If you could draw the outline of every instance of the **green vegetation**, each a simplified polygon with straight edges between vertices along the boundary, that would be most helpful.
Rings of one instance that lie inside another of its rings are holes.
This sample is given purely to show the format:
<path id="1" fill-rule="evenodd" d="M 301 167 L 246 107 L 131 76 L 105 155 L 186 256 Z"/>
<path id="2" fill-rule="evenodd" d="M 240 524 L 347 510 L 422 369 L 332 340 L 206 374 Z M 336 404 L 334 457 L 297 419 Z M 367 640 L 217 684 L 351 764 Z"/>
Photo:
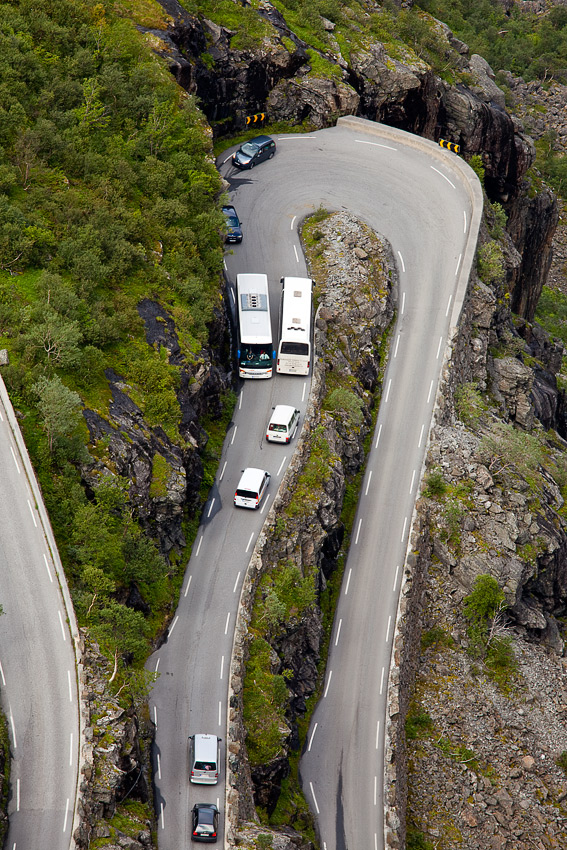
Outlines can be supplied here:
<path id="1" fill-rule="evenodd" d="M 480 247 L 477 252 L 477 268 L 480 279 L 488 285 L 493 285 L 500 282 L 504 279 L 505 267 L 503 250 L 501 246 L 498 242 L 491 240 Z"/>
<path id="2" fill-rule="evenodd" d="M 407 835 L 407 843 L 406 841 L 407 850 L 434 850 L 434 844 L 426 840 L 424 834 L 420 831 L 413 828 L 408 828 Z"/>
<path id="3" fill-rule="evenodd" d="M 561 198 L 567 197 L 567 158 L 562 153 L 558 153 L 554 148 L 556 136 L 555 131 L 548 131 L 535 142 L 537 154 L 536 164 L 543 178 Z"/>
<path id="4" fill-rule="evenodd" d="M 425 481 L 424 495 L 428 498 L 436 499 L 440 499 L 445 496 L 448 486 L 440 469 L 436 468 L 427 474 Z"/>
<path id="5" fill-rule="evenodd" d="M 423 633 L 421 639 L 421 645 L 422 651 L 426 651 L 429 648 L 434 648 L 438 649 L 453 646 L 453 640 L 446 630 L 439 626 L 435 626 Z"/>
<path id="6" fill-rule="evenodd" d="M 244 720 L 247 732 L 246 740 L 249 758 L 252 765 L 266 763 L 283 752 L 283 745 L 287 738 L 289 732 L 285 719 L 288 695 L 284 675 L 271 673 L 271 648 L 268 642 L 260 637 L 254 637 L 250 644 L 246 681 L 243 694 L 244 704 Z"/>
<path id="7" fill-rule="evenodd" d="M 556 763 L 563 771 L 567 776 L 567 751 L 563 751 L 556 759 Z"/>
<path id="8" fill-rule="evenodd" d="M 339 457 L 333 454 L 324 434 L 324 429 L 321 425 L 314 430 L 310 448 L 309 457 L 298 479 L 294 495 L 285 509 L 287 514 L 291 517 L 307 515 L 317 503 L 320 489 L 329 476 L 329 472 L 333 465 L 339 462 Z"/>
<path id="9" fill-rule="evenodd" d="M 289 694 L 284 680 L 292 675 L 290 670 L 279 673 L 272 672 L 270 638 L 279 626 L 296 622 L 315 605 L 316 597 L 313 575 L 302 576 L 292 562 L 286 563 L 282 562 L 263 576 L 257 591 L 250 631 L 253 636 L 244 689 L 244 717 L 247 733 L 246 742 L 251 764 L 265 764 L 279 754 L 288 733 L 285 717 Z"/>
<path id="10" fill-rule="evenodd" d="M 563 7 L 553 7 L 544 15 L 525 11 L 520 4 L 514 4 L 507 10 L 496 0 L 419 0 L 419 6 L 447 24 L 455 34 L 469 45 L 470 52 L 482 55 L 495 70 L 507 69 L 527 80 L 546 80 L 553 78 L 560 82 L 567 82 L 567 13 Z"/>
<path id="11" fill-rule="evenodd" d="M 544 286 L 539 300 L 536 315 L 536 321 L 553 336 L 558 337 L 567 347 L 567 295 L 557 290 L 553 290 Z"/>
<path id="12" fill-rule="evenodd" d="M 488 409 L 488 405 L 484 399 L 482 394 L 477 385 L 473 383 L 466 383 L 459 386 L 455 393 L 455 401 L 456 411 L 459 418 L 468 428 L 475 429 L 479 424 L 483 415 Z"/>
<path id="13" fill-rule="evenodd" d="M 498 421 L 493 424 L 489 432 L 483 437 L 479 449 L 479 456 L 485 463 L 492 474 L 515 474 L 524 478 L 535 492 L 539 491 L 543 483 L 541 477 L 541 468 L 547 460 L 548 451 L 545 445 L 543 435 L 539 432 L 532 433 L 521 430 L 506 422 Z"/>
<path id="14" fill-rule="evenodd" d="M 495 578 L 489 575 L 481 575 L 476 578 L 470 594 L 464 599 L 463 612 L 469 623 L 468 630 L 471 655 L 484 661 L 487 672 L 501 688 L 505 689 L 511 686 L 517 671 L 517 664 L 510 636 L 506 634 L 503 612 L 506 608 L 504 595 Z"/>
<path id="15" fill-rule="evenodd" d="M 39 478 L 69 580 L 80 625 L 88 627 L 110 657 L 116 659 L 115 683 L 132 677 L 118 659 L 141 665 L 151 638 L 162 627 L 180 580 L 178 567 L 166 563 L 136 521 L 129 500 L 130 483 L 119 479 L 108 455 L 108 438 L 100 440 L 91 452 L 110 469 L 87 496 L 81 484 L 81 466 L 93 464 L 86 452 L 88 435 L 81 408 L 89 407 L 106 420 L 111 398 L 104 369 L 113 369 L 127 385 L 127 392 L 144 414 L 146 427 L 161 427 L 173 442 L 186 449 L 179 431 L 179 369 L 169 365 L 166 350 L 148 346 L 137 307 L 144 298 L 159 302 L 174 319 L 181 351 L 189 365 L 198 363 L 214 310 L 221 307 L 222 219 L 216 199 L 221 188 L 200 111 L 151 52 L 134 25 L 161 26 L 168 18 L 155 0 L 81 0 L 47 0 L 39 5 L 28 0 L 0 3 L 0 346 L 9 350 L 10 363 L 2 372 L 14 404 L 21 413 L 22 429 Z M 154 455 L 151 496 L 163 496 L 170 470 L 165 455 Z M 146 615 L 123 604 L 134 584 L 152 613 Z M 126 699 L 136 689 L 132 682 L 122 693 Z"/>
<path id="16" fill-rule="evenodd" d="M 363 413 L 364 403 L 362 399 L 353 391 L 344 386 L 340 386 L 331 390 L 326 396 L 323 403 L 323 409 L 327 410 L 339 416 L 349 430 L 359 430 L 364 421 L 364 417 Z"/>
<path id="17" fill-rule="evenodd" d="M 433 728 L 433 722 L 429 714 L 424 710 L 420 708 L 412 708 L 408 713 L 405 726 L 406 740 L 414 740 L 424 734 L 426 734 Z"/>

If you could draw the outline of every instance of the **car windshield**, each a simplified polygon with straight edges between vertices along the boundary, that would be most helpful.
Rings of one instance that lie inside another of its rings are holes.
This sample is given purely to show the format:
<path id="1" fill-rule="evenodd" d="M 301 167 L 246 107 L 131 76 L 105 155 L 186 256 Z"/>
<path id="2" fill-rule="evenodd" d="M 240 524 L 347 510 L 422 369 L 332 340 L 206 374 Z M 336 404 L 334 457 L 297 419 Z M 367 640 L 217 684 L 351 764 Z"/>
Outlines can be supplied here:
<path id="1" fill-rule="evenodd" d="M 252 143 L 244 143 L 241 148 L 241 152 L 248 156 L 252 157 L 257 153 L 259 149 L 257 145 Z"/>
<path id="2" fill-rule="evenodd" d="M 227 225 L 230 227 L 234 228 L 238 228 L 239 224 L 238 218 L 234 216 L 228 216 L 227 219 Z"/>

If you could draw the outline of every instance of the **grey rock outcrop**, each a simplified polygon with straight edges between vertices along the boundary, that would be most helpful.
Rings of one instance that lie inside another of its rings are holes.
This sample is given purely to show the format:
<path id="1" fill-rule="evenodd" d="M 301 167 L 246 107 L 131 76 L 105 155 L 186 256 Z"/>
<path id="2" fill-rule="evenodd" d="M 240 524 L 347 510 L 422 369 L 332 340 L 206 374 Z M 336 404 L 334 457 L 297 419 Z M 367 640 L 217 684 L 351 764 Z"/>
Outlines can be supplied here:
<path id="1" fill-rule="evenodd" d="M 162 554 L 167 557 L 172 550 L 180 551 L 186 544 L 181 524 L 185 515 L 195 510 L 199 504 L 199 490 L 203 475 L 200 451 L 206 444 L 208 437 L 200 423 L 204 415 L 218 416 L 221 409 L 221 395 L 229 384 L 229 374 L 222 371 L 222 359 L 217 349 L 203 350 L 193 364 L 185 363 L 179 346 L 174 320 L 165 308 L 156 302 L 145 299 L 137 307 L 145 324 L 147 345 L 167 351 L 168 362 L 180 368 L 180 385 L 177 391 L 179 431 L 185 442 L 175 443 L 160 426 L 150 427 L 139 406 L 132 400 L 133 390 L 114 370 L 106 369 L 106 375 L 112 395 L 107 416 L 88 408 L 83 411 L 90 438 L 92 462 L 83 466 L 82 477 L 88 489 L 95 490 L 102 476 L 119 475 L 129 480 L 129 498 L 137 516 L 147 533 L 157 540 Z M 212 343 L 226 331 L 225 317 L 219 317 L 211 331 Z M 157 476 L 155 467 L 159 462 L 163 468 Z"/>
<path id="2" fill-rule="evenodd" d="M 148 720 L 143 720 L 133 703 L 126 709 L 111 692 L 108 681 L 110 673 L 107 660 L 86 634 L 82 635 L 82 660 L 81 687 L 82 713 L 86 721 L 81 757 L 81 771 L 79 805 L 79 824 L 73 837 L 79 850 L 86 850 L 95 838 L 108 838 L 104 845 L 112 850 L 120 848 L 131 850 L 155 850 L 151 836 L 153 820 L 141 820 L 131 814 L 132 823 L 128 836 L 109 823 L 119 805 L 124 799 L 137 800 L 143 803 L 151 802 L 150 749 L 154 734 L 153 724 Z"/>

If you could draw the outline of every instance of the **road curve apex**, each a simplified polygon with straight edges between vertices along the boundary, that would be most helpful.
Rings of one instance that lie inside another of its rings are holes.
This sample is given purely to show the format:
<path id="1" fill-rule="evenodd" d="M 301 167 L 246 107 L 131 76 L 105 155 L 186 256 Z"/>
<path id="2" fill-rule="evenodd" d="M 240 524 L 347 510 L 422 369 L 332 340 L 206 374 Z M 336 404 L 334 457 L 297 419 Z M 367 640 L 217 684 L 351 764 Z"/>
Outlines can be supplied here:
<path id="1" fill-rule="evenodd" d="M 434 158 L 453 174 L 468 194 L 471 206 L 471 218 L 468 224 L 468 231 L 451 316 L 449 337 L 453 337 L 458 323 L 473 266 L 483 209 L 483 190 L 478 176 L 463 158 L 441 147 L 433 141 L 403 130 L 377 122 L 355 116 L 343 116 L 338 118 L 337 125 L 346 129 L 379 137 L 406 147 L 412 147 Z"/>

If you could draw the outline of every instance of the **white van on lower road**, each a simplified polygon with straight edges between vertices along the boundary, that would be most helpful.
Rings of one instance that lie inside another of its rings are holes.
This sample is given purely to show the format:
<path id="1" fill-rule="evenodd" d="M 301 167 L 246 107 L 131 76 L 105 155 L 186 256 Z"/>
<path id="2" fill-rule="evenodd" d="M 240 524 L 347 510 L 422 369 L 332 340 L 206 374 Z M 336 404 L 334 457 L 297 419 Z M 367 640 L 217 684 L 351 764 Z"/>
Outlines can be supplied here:
<path id="1" fill-rule="evenodd" d="M 211 734 L 195 734 L 188 738 L 189 748 L 190 782 L 201 784 L 217 784 L 220 770 L 220 746 L 221 738 Z"/>
<path id="2" fill-rule="evenodd" d="M 270 481 L 270 473 L 264 470 L 256 468 L 248 468 L 243 471 L 235 493 L 234 500 L 235 506 L 246 508 L 255 509 L 259 508 L 261 502 Z"/>
<path id="3" fill-rule="evenodd" d="M 285 405 L 277 405 L 274 409 L 268 424 L 266 434 L 266 440 L 272 442 L 282 442 L 288 444 L 294 436 L 297 430 L 299 422 L 300 411 L 293 406 Z"/>

